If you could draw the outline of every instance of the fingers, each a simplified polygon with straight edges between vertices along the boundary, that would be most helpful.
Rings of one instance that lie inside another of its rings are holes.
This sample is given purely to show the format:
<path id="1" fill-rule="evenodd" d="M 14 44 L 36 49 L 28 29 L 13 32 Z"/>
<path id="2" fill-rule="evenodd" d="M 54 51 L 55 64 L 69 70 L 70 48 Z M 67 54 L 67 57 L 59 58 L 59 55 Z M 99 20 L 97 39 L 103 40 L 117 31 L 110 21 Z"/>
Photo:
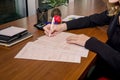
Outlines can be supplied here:
<path id="1" fill-rule="evenodd" d="M 54 32 L 54 28 L 51 30 L 50 28 L 51 24 L 49 24 L 43 27 L 44 31 L 45 34 L 50 37 L 54 35 L 52 35 Z"/>
<path id="2" fill-rule="evenodd" d="M 67 30 L 67 25 L 64 23 L 62 24 L 55 25 L 55 23 L 52 27 L 52 30 L 51 28 L 51 24 L 49 24 L 43 27 L 44 32 L 46 35 L 50 37 L 55 36 L 59 33 L 63 31 Z"/>
<path id="3" fill-rule="evenodd" d="M 55 36 L 59 33 L 61 33 L 56 31 L 55 30 L 54 34 L 50 35 L 53 36 Z"/>
<path id="4" fill-rule="evenodd" d="M 56 36 L 56 35 L 61 32 L 60 29 L 61 31 L 61 27 L 58 26 L 60 25 L 54 25 L 51 31 L 51 27 L 50 29 L 51 25 L 52 24 L 49 24 L 43 27 L 44 31 L 45 34 L 50 37 Z"/>
<path id="5" fill-rule="evenodd" d="M 83 34 L 80 35 L 77 35 L 71 36 L 66 39 L 67 41 L 67 43 L 76 44 L 81 46 L 85 46 L 86 41 L 91 38 Z"/>
<path id="6" fill-rule="evenodd" d="M 66 39 L 67 41 L 67 43 L 72 43 L 76 44 L 78 40 L 78 36 L 76 35 L 72 36 L 70 36 Z"/>
<path id="7" fill-rule="evenodd" d="M 49 24 L 45 26 L 44 25 L 43 29 L 45 32 L 45 34 L 50 32 L 50 24 Z"/>
<path id="8" fill-rule="evenodd" d="M 48 35 L 50 34 L 46 31 L 44 31 L 45 35 L 49 36 Z"/>

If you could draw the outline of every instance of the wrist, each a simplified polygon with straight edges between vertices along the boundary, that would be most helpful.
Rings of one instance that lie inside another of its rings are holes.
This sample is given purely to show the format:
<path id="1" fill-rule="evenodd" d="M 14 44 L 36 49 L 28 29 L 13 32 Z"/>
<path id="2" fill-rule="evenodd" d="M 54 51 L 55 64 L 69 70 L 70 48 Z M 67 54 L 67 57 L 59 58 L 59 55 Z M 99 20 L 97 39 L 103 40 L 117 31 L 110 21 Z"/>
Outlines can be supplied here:
<path id="1" fill-rule="evenodd" d="M 84 42 L 83 46 L 85 46 L 87 41 L 91 38 L 87 36 L 86 36 L 84 40 Z"/>
<path id="2" fill-rule="evenodd" d="M 67 30 L 67 26 L 66 23 L 62 23 L 64 24 L 61 24 L 62 30 L 65 31 Z"/>

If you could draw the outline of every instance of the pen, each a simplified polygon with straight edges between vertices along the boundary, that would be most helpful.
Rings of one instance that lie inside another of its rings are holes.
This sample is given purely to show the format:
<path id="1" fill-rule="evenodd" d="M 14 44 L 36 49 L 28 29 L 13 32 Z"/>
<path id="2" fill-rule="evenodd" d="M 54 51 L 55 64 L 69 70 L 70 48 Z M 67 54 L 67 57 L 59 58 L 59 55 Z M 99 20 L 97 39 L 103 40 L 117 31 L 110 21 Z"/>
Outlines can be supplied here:
<path id="1" fill-rule="evenodd" d="M 50 29 L 49 38 L 51 35 L 52 30 L 53 32 L 54 20 L 54 16 L 52 19 L 51 27 L 50 25 Z"/>

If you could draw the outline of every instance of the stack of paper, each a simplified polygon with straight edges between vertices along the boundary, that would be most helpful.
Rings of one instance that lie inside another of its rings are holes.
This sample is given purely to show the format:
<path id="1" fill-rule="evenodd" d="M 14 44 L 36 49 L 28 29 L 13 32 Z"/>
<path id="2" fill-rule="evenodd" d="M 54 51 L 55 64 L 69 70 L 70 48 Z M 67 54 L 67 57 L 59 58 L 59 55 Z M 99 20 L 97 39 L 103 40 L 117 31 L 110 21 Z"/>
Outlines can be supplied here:
<path id="1" fill-rule="evenodd" d="M 37 39 L 36 41 L 27 43 L 23 49 L 14 57 L 16 58 L 31 59 L 38 60 L 42 60 L 55 61 L 70 62 L 80 63 L 81 61 L 81 57 L 87 57 L 88 53 L 88 50 L 83 47 L 73 44 L 68 44 L 66 41 L 66 39 L 68 36 L 75 35 L 75 34 L 64 32 L 61 33 L 53 37 L 43 36 Z"/>
<path id="2" fill-rule="evenodd" d="M 85 16 L 75 15 L 70 15 L 68 16 L 61 21 L 65 22 L 76 19 L 81 18 L 79 17 L 83 17 Z"/>
<path id="3" fill-rule="evenodd" d="M 13 26 L 11 26 L 0 30 L 0 45 L 7 46 L 11 46 L 26 39 L 32 36 L 32 34 L 31 33 L 27 31 L 27 29 Z"/>

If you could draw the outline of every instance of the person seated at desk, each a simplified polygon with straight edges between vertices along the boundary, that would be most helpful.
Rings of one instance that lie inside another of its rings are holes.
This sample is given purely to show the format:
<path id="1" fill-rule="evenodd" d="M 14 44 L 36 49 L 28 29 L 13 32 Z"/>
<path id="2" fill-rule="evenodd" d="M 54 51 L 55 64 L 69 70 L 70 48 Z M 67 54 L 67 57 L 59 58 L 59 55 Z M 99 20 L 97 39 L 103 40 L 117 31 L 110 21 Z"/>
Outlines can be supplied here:
<path id="1" fill-rule="evenodd" d="M 92 73 L 87 80 L 120 80 L 120 46 L 120 0 L 108 0 L 108 7 L 110 7 L 110 9 L 98 14 L 95 14 L 81 18 L 80 18 L 63 23 L 58 25 L 54 25 L 54 27 L 52 31 L 50 29 L 51 24 L 49 24 L 43 27 L 45 34 L 47 35 L 51 34 L 51 37 L 56 35 L 61 32 L 66 30 L 77 29 L 92 27 L 107 25 L 109 25 L 107 30 L 108 40 L 104 43 L 94 37 L 90 37 L 84 34 L 80 35 L 71 36 L 66 39 L 67 42 L 71 44 L 76 44 L 82 46 L 83 46 L 88 49 L 96 53 L 98 57 L 96 63 L 96 65 Z"/>

